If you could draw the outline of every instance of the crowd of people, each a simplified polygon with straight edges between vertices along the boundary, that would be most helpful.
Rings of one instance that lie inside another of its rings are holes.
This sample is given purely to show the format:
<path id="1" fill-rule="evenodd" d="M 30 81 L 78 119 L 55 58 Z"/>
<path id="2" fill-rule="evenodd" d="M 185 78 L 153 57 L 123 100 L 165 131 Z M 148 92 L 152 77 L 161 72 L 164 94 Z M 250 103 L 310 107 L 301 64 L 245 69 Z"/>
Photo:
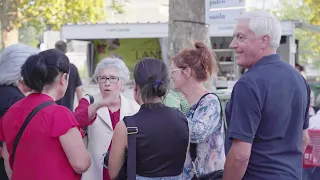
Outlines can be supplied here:
<path id="1" fill-rule="evenodd" d="M 121 57 L 110 56 L 103 59 L 98 63 L 93 77 L 98 84 L 100 92 L 98 99 L 86 94 L 82 99 L 79 79 L 71 84 L 70 78 L 80 76 L 74 72 L 67 56 L 63 43 L 59 42 L 56 49 L 42 51 L 20 44 L 12 45 L 3 50 L 0 59 L 0 139 L 2 146 L 0 169 L 0 179 L 25 180 L 54 180 L 58 179 L 79 180 L 108 180 L 112 179 L 163 180 L 219 179 L 228 180 L 301 180 L 303 171 L 302 164 L 303 154 L 308 142 L 308 135 L 310 95 L 310 89 L 302 75 L 275 53 L 280 43 L 281 34 L 280 21 L 272 15 L 265 12 L 248 12 L 239 17 L 234 32 L 234 37 L 230 45 L 236 52 L 238 65 L 249 70 L 234 84 L 230 101 L 223 110 L 218 96 L 206 88 L 204 84 L 218 69 L 214 53 L 202 42 L 196 42 L 193 48 L 187 48 L 172 57 L 172 63 L 169 69 L 162 60 L 149 57 L 141 59 L 136 65 L 133 72 L 134 86 L 134 101 L 122 95 L 123 89 L 130 78 L 130 72 Z M 176 92 L 179 92 L 188 104 L 188 109 L 184 111 L 175 104 L 164 103 L 171 81 Z M 74 97 L 74 92 L 78 96 L 79 104 L 74 111 L 72 106 L 61 103 L 66 94 Z M 224 110 L 226 114 L 226 123 L 222 118 Z M 85 128 L 87 133 L 82 133 Z"/>

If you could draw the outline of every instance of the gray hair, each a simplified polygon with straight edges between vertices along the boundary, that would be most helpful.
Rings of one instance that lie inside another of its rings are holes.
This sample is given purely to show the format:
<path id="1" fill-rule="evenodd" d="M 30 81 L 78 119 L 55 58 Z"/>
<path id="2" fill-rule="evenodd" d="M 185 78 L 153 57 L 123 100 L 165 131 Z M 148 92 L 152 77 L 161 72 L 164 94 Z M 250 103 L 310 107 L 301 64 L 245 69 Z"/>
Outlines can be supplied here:
<path id="1" fill-rule="evenodd" d="M 95 70 L 95 72 L 93 77 L 97 82 L 97 78 L 102 68 L 103 69 L 113 67 L 119 69 L 120 73 L 120 78 L 126 82 L 128 82 L 130 78 L 130 73 L 128 68 L 124 62 L 120 59 L 116 57 L 112 56 L 110 56 L 101 60 L 100 64 L 99 62 Z"/>
<path id="2" fill-rule="evenodd" d="M 270 47 L 273 48 L 278 48 L 280 43 L 281 35 L 281 25 L 279 20 L 272 14 L 268 12 L 260 11 L 255 11 L 251 12 L 247 12 L 242 15 L 238 18 L 235 20 L 249 20 L 249 28 L 258 36 L 268 35 L 270 38 Z"/>
<path id="3" fill-rule="evenodd" d="M 19 82 L 20 79 L 22 79 L 21 72 L 21 68 L 29 56 L 39 53 L 39 50 L 30 46 L 29 46 L 22 44 L 13 44 L 4 49 L 1 53 L 0 58 L 0 85 L 12 85 L 17 86 Z"/>

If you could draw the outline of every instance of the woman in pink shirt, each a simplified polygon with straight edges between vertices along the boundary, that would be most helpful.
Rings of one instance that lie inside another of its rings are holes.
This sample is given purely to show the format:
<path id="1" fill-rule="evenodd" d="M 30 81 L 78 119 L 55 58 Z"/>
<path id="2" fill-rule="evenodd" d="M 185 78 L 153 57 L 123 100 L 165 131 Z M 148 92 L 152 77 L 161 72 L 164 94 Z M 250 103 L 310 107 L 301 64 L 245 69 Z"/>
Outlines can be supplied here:
<path id="1" fill-rule="evenodd" d="M 12 159 L 12 153 L 14 141 L 23 123 L 32 110 L 39 105 L 45 102 L 51 101 L 53 102 L 60 99 L 64 96 L 68 84 L 69 62 L 68 57 L 63 53 L 57 50 L 47 50 L 36 55 L 30 56 L 22 67 L 21 74 L 26 85 L 35 92 L 14 104 L 0 120 L 0 141 L 4 141 L 3 150 L 3 156 L 5 160 L 6 170 L 9 177 L 13 180 L 80 180 L 82 174 L 89 168 L 91 161 L 82 139 L 82 135 L 78 123 L 73 116 L 72 112 L 65 107 L 54 104 L 48 106 L 39 111 L 31 120 L 24 131 L 18 144 L 13 164 Z"/>

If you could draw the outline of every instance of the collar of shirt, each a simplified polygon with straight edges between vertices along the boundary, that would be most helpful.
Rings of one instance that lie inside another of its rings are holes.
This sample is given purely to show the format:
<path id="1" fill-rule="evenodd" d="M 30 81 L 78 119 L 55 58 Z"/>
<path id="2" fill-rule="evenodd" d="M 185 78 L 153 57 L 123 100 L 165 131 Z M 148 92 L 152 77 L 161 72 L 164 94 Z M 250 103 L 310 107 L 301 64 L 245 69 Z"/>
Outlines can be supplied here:
<path id="1" fill-rule="evenodd" d="M 266 56 L 265 56 L 257 62 L 250 68 L 248 69 L 250 70 L 256 68 L 257 68 L 264 65 L 273 63 L 278 62 L 281 60 L 280 55 L 278 54 L 274 54 Z"/>

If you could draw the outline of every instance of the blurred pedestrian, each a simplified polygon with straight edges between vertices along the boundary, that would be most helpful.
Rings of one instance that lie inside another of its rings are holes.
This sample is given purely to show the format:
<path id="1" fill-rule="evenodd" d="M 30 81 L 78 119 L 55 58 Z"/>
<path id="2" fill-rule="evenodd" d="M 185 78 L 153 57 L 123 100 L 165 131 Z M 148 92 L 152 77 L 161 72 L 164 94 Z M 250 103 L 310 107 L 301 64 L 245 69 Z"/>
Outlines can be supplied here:
<path id="1" fill-rule="evenodd" d="M 82 97 L 83 96 L 82 91 L 82 84 L 77 67 L 72 63 L 70 63 L 70 67 L 69 80 L 68 87 L 64 97 L 55 103 L 62 105 L 66 107 L 71 111 L 73 112 L 74 110 L 74 100 L 75 95 L 76 93 L 77 97 L 78 102 Z M 61 40 L 59 41 L 57 41 L 55 45 L 55 49 L 62 51 L 63 53 L 67 53 L 67 43 Z"/>

